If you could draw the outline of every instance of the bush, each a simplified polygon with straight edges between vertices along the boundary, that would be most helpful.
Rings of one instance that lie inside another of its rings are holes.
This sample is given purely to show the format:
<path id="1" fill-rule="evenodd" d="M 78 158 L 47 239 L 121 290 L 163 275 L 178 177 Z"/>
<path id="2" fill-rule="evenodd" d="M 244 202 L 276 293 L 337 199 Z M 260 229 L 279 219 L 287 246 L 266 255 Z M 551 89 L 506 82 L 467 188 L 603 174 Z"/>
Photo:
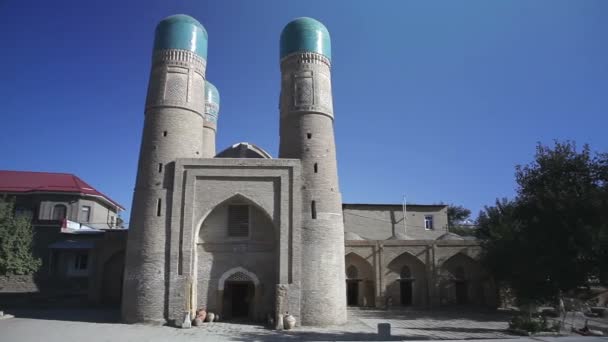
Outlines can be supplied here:
<path id="1" fill-rule="evenodd" d="M 560 326 L 554 324 L 550 329 L 548 322 L 546 318 L 542 316 L 532 316 L 520 315 L 512 318 L 509 323 L 509 329 L 516 330 L 523 330 L 527 332 L 534 333 L 545 331 L 554 331 Z"/>

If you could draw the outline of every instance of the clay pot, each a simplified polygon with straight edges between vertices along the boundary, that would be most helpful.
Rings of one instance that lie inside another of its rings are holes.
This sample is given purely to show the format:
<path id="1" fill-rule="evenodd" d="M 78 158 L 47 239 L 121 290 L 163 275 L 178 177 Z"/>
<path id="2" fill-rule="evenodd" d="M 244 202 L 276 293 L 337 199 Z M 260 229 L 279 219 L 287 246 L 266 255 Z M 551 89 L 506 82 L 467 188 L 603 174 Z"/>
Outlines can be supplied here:
<path id="1" fill-rule="evenodd" d="M 215 314 L 211 312 L 208 312 L 206 318 L 205 322 L 213 322 L 215 318 Z"/>
<path id="2" fill-rule="evenodd" d="M 194 319 L 192 323 L 193 326 L 197 326 L 197 327 L 202 325 L 203 324 L 203 320 L 199 319 L 201 318 L 198 318 L 198 317 Z"/>
<path id="3" fill-rule="evenodd" d="M 219 314 L 215 314 L 215 317 L 214 322 L 218 322 L 220 319 L 220 315 Z"/>
<path id="4" fill-rule="evenodd" d="M 295 317 L 287 313 L 286 313 L 283 318 L 283 322 L 284 328 L 285 330 L 289 330 L 295 327 L 296 321 Z"/>
<path id="5" fill-rule="evenodd" d="M 196 313 L 196 318 L 198 318 L 202 321 L 204 322 L 207 315 L 207 314 L 206 310 L 202 309 L 198 309 Z"/>

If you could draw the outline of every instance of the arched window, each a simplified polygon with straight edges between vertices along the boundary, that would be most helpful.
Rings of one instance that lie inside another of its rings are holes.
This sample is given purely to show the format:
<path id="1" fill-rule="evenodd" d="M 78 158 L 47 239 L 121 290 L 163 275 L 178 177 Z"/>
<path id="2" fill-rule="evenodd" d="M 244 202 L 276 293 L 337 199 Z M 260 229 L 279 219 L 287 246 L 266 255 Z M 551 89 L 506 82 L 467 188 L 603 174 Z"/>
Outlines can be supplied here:
<path id="1" fill-rule="evenodd" d="M 355 265 L 350 265 L 347 269 L 347 270 L 346 274 L 348 279 L 354 279 L 358 278 L 358 270 Z"/>
<path id="2" fill-rule="evenodd" d="M 250 218 L 249 205 L 243 204 L 233 204 L 228 206 L 228 237 L 245 237 L 249 236 L 249 230 Z"/>
<path id="3" fill-rule="evenodd" d="M 52 214 L 52 220 L 62 220 L 66 218 L 67 208 L 65 205 L 61 204 L 58 204 L 54 206 Z"/>
<path id="4" fill-rule="evenodd" d="M 454 273 L 454 277 L 458 280 L 464 280 L 465 278 L 465 272 L 463 267 L 462 266 L 458 266 L 457 268 L 456 266 Z"/>
<path id="5" fill-rule="evenodd" d="M 400 278 L 403 279 L 410 279 L 411 277 L 411 271 L 409 267 L 407 266 L 403 266 L 400 273 Z"/>

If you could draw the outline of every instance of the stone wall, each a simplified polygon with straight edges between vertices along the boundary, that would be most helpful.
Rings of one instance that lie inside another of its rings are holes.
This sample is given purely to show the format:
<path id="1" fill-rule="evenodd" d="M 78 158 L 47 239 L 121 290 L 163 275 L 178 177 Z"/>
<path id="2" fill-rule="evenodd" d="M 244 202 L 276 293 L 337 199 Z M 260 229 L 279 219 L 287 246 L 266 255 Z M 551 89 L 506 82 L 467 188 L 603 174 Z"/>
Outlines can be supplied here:
<path id="1" fill-rule="evenodd" d="M 352 232 L 357 234 L 364 238 L 372 240 L 384 240 L 390 238 L 394 233 L 405 234 L 413 240 L 433 240 L 441 235 L 446 233 L 447 221 L 447 207 L 443 205 L 407 205 L 407 232 L 403 222 L 403 209 L 401 205 L 378 205 L 356 204 L 343 204 L 344 222 L 344 228 L 346 232 Z M 426 229 L 424 221 L 426 215 L 432 215 L 434 229 L 430 230 Z"/>
<path id="2" fill-rule="evenodd" d="M 346 265 L 354 264 L 352 260 L 362 260 L 371 265 L 374 272 L 375 306 L 380 307 L 385 307 L 387 298 L 391 296 L 393 306 L 401 306 L 400 282 L 410 281 L 412 286 L 412 307 L 433 307 L 457 304 L 464 298 L 467 305 L 494 307 L 498 305 L 496 287 L 489 274 L 480 266 L 478 259 L 481 248 L 476 241 L 397 240 L 354 240 L 346 242 Z M 409 275 L 402 274 L 404 266 L 408 267 Z"/>
<path id="3" fill-rule="evenodd" d="M 40 290 L 35 280 L 33 275 L 12 275 L 8 276 L 0 276 L 0 293 L 26 293 L 37 292 Z"/>
<path id="4" fill-rule="evenodd" d="M 300 261 L 300 164 L 298 160 L 242 159 L 179 159 L 176 164 L 172 207 L 169 265 L 170 269 L 169 280 L 168 317 L 171 321 L 178 320 L 184 312 L 202 306 L 217 311 L 222 308 L 220 279 L 238 267 L 254 275 L 261 285 L 256 290 L 258 305 L 256 319 L 272 309 L 277 284 L 286 284 L 288 303 L 287 311 L 299 316 Z M 230 203 L 247 203 L 256 209 L 251 218 L 252 228 L 250 236 L 246 238 L 230 238 L 226 236 L 226 205 Z"/>

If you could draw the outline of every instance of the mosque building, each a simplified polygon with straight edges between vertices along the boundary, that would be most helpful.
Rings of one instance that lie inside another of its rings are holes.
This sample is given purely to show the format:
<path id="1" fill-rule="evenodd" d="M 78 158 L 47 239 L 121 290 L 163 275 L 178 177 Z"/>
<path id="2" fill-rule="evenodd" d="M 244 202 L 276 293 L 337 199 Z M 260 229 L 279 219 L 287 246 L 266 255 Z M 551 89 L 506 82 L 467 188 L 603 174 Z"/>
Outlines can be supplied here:
<path id="1" fill-rule="evenodd" d="M 175 15 L 164 19 L 157 25 L 145 110 L 142 139 L 127 243 L 122 302 L 122 318 L 127 323 L 179 324 L 186 313 L 201 308 L 217 313 L 225 320 L 243 318 L 258 321 L 287 312 L 295 316 L 298 324 L 318 326 L 346 323 L 348 306 L 384 307 L 389 306 L 435 307 L 442 305 L 496 305 L 496 291 L 491 279 L 478 263 L 479 243 L 447 232 L 447 206 L 441 205 L 343 204 L 340 192 L 335 140 L 331 74 L 332 57 L 330 35 L 325 26 L 312 18 L 298 18 L 285 25 L 280 37 L 280 134 L 278 158 L 273 158 L 260 147 L 249 143 L 238 143 L 217 154 L 215 142 L 220 108 L 220 93 L 207 79 L 207 31 L 198 21 L 188 15 Z"/>

